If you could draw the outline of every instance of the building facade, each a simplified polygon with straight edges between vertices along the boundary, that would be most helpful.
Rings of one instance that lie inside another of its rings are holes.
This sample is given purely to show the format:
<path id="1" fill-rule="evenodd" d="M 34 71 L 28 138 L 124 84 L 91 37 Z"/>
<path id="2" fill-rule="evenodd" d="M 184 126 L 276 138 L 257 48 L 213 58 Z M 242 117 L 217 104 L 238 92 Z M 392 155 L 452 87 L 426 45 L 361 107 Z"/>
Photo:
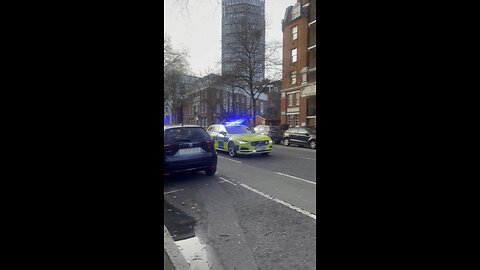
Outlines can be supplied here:
<path id="1" fill-rule="evenodd" d="M 238 91 L 234 91 L 230 88 L 217 83 L 216 80 L 219 76 L 211 74 L 201 79 L 197 85 L 196 89 L 189 93 L 186 98 L 183 114 L 183 123 L 199 125 L 205 128 L 213 124 L 219 124 L 238 119 L 250 119 L 250 112 L 252 104 L 251 100 L 244 92 Z M 271 107 L 268 94 L 261 94 L 256 103 L 256 107 L 258 114 L 265 114 L 268 108 Z"/>
<path id="2" fill-rule="evenodd" d="M 257 50 L 257 58 L 261 59 L 265 59 L 265 0 L 222 0 L 222 74 L 227 74 L 230 72 L 234 72 L 236 63 L 240 54 L 236 46 L 240 46 L 238 40 L 244 31 L 250 32 L 259 31 L 259 36 L 258 38 L 260 46 Z M 265 72 L 264 67 L 262 71 L 256 74 L 256 80 L 260 81 L 264 79 Z"/>
<path id="3" fill-rule="evenodd" d="M 296 4 L 287 8 L 282 22 L 283 40 L 283 76 L 281 94 L 281 124 L 287 124 L 292 127 L 316 127 L 316 0 L 297 0 Z"/>
<path id="4" fill-rule="evenodd" d="M 281 113 L 281 92 L 280 92 L 282 81 L 278 80 L 280 81 L 275 81 L 268 85 L 267 89 L 265 93 L 267 97 L 268 102 L 266 104 L 266 109 L 259 115 L 261 120 L 256 121 L 256 125 L 260 124 L 277 126 L 280 125 L 281 121 L 280 117 Z"/>

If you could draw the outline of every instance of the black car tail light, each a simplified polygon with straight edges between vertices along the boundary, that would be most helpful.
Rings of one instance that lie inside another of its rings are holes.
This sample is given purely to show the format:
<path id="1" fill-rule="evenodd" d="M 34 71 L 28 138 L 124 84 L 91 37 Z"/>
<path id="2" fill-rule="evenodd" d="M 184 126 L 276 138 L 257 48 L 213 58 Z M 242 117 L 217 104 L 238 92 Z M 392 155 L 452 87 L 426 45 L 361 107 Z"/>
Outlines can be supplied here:
<path id="1" fill-rule="evenodd" d="M 210 140 L 206 140 L 202 142 L 202 148 L 203 148 L 207 151 L 213 151 L 214 149 L 214 140 L 208 139 Z"/>
<path id="2" fill-rule="evenodd" d="M 172 144 L 167 144 L 165 145 L 164 146 L 164 150 L 165 154 L 171 154 L 176 152 L 177 150 L 177 146 Z"/>

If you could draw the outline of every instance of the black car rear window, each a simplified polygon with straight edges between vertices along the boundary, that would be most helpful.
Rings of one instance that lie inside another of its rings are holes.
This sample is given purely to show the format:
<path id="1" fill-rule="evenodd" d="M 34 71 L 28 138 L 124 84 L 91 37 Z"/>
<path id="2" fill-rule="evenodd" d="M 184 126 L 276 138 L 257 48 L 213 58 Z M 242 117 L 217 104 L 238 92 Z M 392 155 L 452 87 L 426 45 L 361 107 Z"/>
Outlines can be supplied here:
<path id="1" fill-rule="evenodd" d="M 207 132 L 203 129 L 198 127 L 181 127 L 177 128 L 167 129 L 164 134 L 164 142 L 166 143 L 170 143 L 186 141 L 200 141 L 205 140 L 210 138 L 210 137 Z"/>

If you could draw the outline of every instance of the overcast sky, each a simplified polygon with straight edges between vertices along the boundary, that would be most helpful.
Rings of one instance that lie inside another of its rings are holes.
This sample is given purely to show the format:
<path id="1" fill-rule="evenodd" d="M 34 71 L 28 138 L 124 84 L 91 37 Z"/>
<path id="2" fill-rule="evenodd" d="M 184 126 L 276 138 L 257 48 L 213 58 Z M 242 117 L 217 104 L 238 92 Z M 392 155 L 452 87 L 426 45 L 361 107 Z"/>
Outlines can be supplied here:
<path id="1" fill-rule="evenodd" d="M 190 70 L 193 75 L 205 75 L 212 72 L 220 73 L 221 69 L 220 61 L 221 59 L 221 10 L 222 12 L 221 0 L 164 0 L 164 33 L 170 37 L 174 47 L 186 49 L 189 53 L 189 58 Z M 296 4 L 296 0 L 266 0 L 265 6 L 266 20 L 266 42 L 273 41 L 282 42 L 282 37 L 281 22 L 284 16 L 285 10 L 288 6 Z M 278 58 L 281 59 L 281 48 L 278 51 Z M 187 10 L 184 3 L 188 3 Z"/>

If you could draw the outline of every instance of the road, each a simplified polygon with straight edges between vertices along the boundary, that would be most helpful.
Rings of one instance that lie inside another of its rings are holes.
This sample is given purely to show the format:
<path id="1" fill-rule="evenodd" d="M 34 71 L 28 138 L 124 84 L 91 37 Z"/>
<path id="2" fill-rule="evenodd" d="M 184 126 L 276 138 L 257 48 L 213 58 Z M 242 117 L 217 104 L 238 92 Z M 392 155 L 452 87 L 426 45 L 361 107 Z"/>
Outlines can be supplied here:
<path id="1" fill-rule="evenodd" d="M 165 224 L 188 261 L 198 269 L 315 269 L 316 265 L 316 151 L 305 148 L 276 145 L 270 156 L 259 156 L 231 158 L 226 153 L 219 153 L 217 172 L 214 177 L 208 177 L 202 172 L 181 174 L 164 180 L 164 198 L 165 202 L 164 215 Z"/>

